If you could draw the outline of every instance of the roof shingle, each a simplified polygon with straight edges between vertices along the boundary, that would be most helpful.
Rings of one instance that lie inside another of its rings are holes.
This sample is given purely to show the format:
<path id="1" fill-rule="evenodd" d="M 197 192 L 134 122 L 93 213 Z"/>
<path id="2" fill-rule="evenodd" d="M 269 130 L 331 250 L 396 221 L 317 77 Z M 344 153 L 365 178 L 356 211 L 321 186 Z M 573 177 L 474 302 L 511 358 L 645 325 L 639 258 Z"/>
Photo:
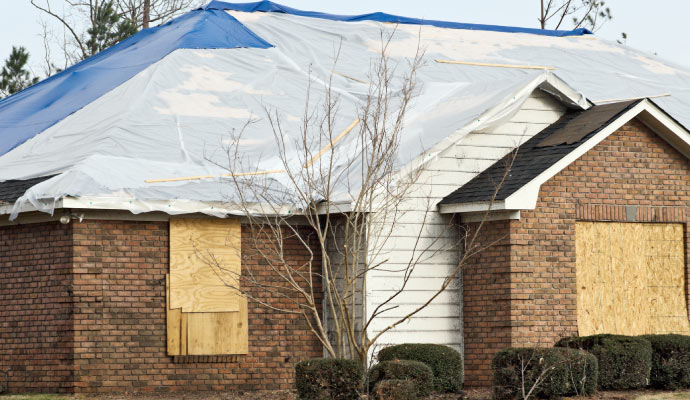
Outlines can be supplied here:
<path id="1" fill-rule="evenodd" d="M 8 180 L 0 183 L 0 203 L 13 203 L 27 191 L 30 188 L 39 183 L 51 178 L 56 175 L 50 175 L 52 176 L 47 176 L 23 180 Z"/>
<path id="2" fill-rule="evenodd" d="M 586 141 L 622 114 L 642 100 L 630 101 L 597 106 L 581 112 L 569 112 L 553 124 L 549 126 L 454 192 L 444 198 L 439 204 L 458 204 L 490 201 L 495 192 L 495 201 L 504 200 Z"/>

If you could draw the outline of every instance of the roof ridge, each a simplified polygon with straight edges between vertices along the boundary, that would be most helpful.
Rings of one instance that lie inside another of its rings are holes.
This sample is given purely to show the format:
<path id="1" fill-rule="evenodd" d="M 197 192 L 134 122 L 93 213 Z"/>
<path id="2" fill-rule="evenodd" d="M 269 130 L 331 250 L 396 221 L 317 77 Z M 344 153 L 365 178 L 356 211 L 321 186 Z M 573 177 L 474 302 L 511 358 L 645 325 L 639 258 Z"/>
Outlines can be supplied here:
<path id="1" fill-rule="evenodd" d="M 266 0 L 248 3 L 232 3 L 223 1 L 213 0 L 203 9 L 217 9 L 247 12 L 271 12 L 282 13 L 313 18 L 318 18 L 346 22 L 371 21 L 418 25 L 428 25 L 443 28 L 490 31 L 512 33 L 523 33 L 557 37 L 576 36 L 581 36 L 593 33 L 587 29 L 581 28 L 574 30 L 550 30 L 531 28 L 483 24 L 475 24 L 405 17 L 381 12 L 375 12 L 357 15 L 342 15 L 296 9 Z"/>

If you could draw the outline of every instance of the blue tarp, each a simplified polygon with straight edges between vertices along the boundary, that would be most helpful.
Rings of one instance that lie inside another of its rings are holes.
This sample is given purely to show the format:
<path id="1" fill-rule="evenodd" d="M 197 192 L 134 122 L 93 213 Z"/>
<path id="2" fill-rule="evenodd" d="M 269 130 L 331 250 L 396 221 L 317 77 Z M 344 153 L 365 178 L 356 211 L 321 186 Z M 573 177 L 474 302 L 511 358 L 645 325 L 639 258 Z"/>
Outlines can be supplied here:
<path id="1" fill-rule="evenodd" d="M 175 19 L 164 25 L 142 31 L 112 47 L 85 60 L 21 92 L 0 101 L 0 155 L 4 154 L 120 85 L 176 49 L 247 48 L 267 48 L 272 46 L 249 30 L 233 17 L 220 10 L 195 10 Z"/>
<path id="2" fill-rule="evenodd" d="M 563 30 L 547 30 L 528 28 L 502 26 L 494 25 L 472 24 L 403 17 L 380 12 L 351 16 L 299 10 L 266 0 L 252 3 L 232 3 L 221 1 L 211 1 L 204 9 L 217 9 L 247 12 L 275 12 L 315 18 L 319 18 L 345 22 L 368 21 L 420 25 L 428 25 L 443 28 L 490 31 L 516 33 L 525 33 L 549 36 L 578 36 L 593 33 L 583 28 L 569 31 Z"/>

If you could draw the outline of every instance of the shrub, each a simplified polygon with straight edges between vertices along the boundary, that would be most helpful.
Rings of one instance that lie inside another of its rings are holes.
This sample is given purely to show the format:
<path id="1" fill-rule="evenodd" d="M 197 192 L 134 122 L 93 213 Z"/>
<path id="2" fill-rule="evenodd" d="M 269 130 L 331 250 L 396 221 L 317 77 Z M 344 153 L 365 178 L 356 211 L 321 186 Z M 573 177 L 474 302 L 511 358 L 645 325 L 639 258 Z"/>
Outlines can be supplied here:
<path id="1" fill-rule="evenodd" d="M 651 342 L 652 349 L 652 363 L 650 377 L 650 383 L 654 388 L 674 390 L 682 388 L 690 388 L 690 336 L 668 334 L 666 335 L 647 335 L 641 337 Z"/>
<path id="2" fill-rule="evenodd" d="M 370 369 L 369 374 L 369 388 L 376 394 L 375 385 L 384 380 L 406 380 L 410 381 L 414 384 L 416 397 L 425 397 L 432 393 L 434 386 L 433 380 L 434 376 L 430 367 L 422 362 L 409 360 L 393 360 L 381 362 Z"/>
<path id="3" fill-rule="evenodd" d="M 296 382 L 298 397 L 303 400 L 328 400 L 332 399 L 341 400 L 353 400 L 358 399 L 361 391 L 362 373 L 362 369 L 357 361 L 341 359 L 311 359 L 297 363 L 295 368 L 296 374 Z"/>
<path id="4" fill-rule="evenodd" d="M 379 361 L 387 361 L 396 359 L 420 361 L 428 365 L 432 370 L 434 377 L 434 391 L 442 393 L 460 393 L 462 388 L 463 378 L 463 363 L 462 356 L 455 350 L 447 346 L 432 344 L 403 344 L 388 347 L 383 349 L 378 353 L 377 357 Z"/>
<path id="5" fill-rule="evenodd" d="M 650 342 L 643 338 L 618 335 L 603 334 L 594 336 L 563 338 L 555 346 L 583 349 L 595 355 L 599 365 L 599 388 L 606 390 L 621 390 L 643 388 L 649 384 L 651 365 L 652 351 Z"/>
<path id="6" fill-rule="evenodd" d="M 531 397 L 548 398 L 555 398 L 572 395 L 590 395 L 594 393 L 597 383 L 598 367 L 596 357 L 586 352 L 574 349 L 556 348 L 508 348 L 497 353 L 492 362 L 494 385 L 494 397 L 498 400 L 504 400 L 518 398 L 523 398 L 522 390 L 523 386 L 526 394 L 534 387 Z M 536 384 L 539 378 L 541 383 Z"/>
<path id="7" fill-rule="evenodd" d="M 420 398 L 414 382 L 409 380 L 399 379 L 386 379 L 378 382 L 374 387 L 373 396 L 374 394 L 374 399 L 381 400 L 416 400 Z"/>

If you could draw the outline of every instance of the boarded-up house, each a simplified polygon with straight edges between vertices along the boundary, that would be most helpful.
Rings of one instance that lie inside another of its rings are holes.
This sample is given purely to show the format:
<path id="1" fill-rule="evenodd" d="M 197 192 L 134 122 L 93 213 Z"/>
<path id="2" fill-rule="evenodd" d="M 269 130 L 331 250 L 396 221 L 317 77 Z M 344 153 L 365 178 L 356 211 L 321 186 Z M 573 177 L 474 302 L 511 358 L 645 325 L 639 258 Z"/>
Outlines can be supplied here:
<path id="1" fill-rule="evenodd" d="M 396 28 L 387 50 L 392 60 L 404 64 L 421 42 L 427 63 L 417 74 L 421 87 L 406 118 L 396 163 L 400 170 L 420 168 L 417 191 L 405 201 L 405 223 L 395 227 L 371 263 L 382 262 L 387 268 L 369 275 L 359 304 L 370 311 L 402 283 L 396 268 L 415 251 L 410 242 L 429 242 L 435 251 L 423 260 L 388 314 L 367 328 L 372 334 L 427 299 L 462 256 L 462 237 L 480 227 L 478 241 L 492 245 L 472 258 L 453 285 L 416 316 L 382 336 L 381 343 L 430 342 L 453 346 L 465 356 L 466 385 L 489 385 L 491 355 L 507 346 L 550 345 L 561 337 L 574 334 L 688 332 L 687 226 L 690 201 L 690 132 L 690 71 L 581 31 L 550 31 L 417 20 L 377 13 L 350 17 L 298 11 L 269 2 L 234 4 L 216 1 L 164 25 L 141 33 L 0 103 L 0 369 L 8 373 L 10 390 L 84 392 L 131 390 L 218 389 L 291 389 L 294 362 L 323 355 L 323 347 L 300 316 L 273 311 L 233 290 L 233 279 L 251 269 L 268 282 L 275 282 L 241 213 L 224 168 L 228 140 L 239 147 L 250 172 L 269 177 L 278 187 L 286 182 L 276 153 L 275 136 L 265 118 L 247 126 L 245 121 L 269 109 L 279 110 L 286 132 L 299 131 L 308 86 L 331 86 L 341 97 L 335 128 L 341 135 L 329 145 L 337 155 L 358 149 L 350 131 L 359 123 L 358 110 L 367 95 L 370 66 L 380 52 L 381 33 Z M 292 239 L 287 263 L 299 265 L 319 251 L 317 242 Z M 209 255 L 226 267 L 222 275 L 205 269 L 198 253 Z M 347 212 L 349 192 L 327 200 Z M 227 135 L 238 129 L 247 130 L 240 141 Z M 313 103 L 323 100 L 323 92 L 313 91 Z M 319 154 L 323 144 L 314 143 L 313 154 Z"/>

